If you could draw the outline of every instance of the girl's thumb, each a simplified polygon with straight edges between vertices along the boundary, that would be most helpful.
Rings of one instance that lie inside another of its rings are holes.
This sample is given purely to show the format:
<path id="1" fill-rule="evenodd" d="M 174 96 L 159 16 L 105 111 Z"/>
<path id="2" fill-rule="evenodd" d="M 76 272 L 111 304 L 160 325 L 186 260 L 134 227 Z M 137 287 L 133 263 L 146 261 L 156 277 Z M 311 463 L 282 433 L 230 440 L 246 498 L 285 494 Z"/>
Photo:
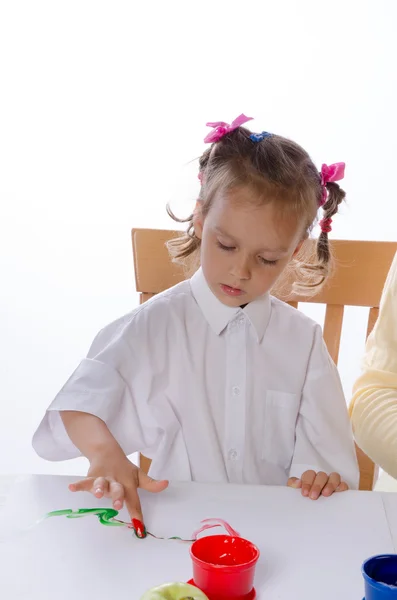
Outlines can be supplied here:
<path id="1" fill-rule="evenodd" d="M 169 482 L 166 480 L 156 480 L 150 477 L 146 474 L 143 471 L 139 470 L 139 486 L 140 488 L 153 493 L 157 493 L 162 491 L 168 487 Z"/>

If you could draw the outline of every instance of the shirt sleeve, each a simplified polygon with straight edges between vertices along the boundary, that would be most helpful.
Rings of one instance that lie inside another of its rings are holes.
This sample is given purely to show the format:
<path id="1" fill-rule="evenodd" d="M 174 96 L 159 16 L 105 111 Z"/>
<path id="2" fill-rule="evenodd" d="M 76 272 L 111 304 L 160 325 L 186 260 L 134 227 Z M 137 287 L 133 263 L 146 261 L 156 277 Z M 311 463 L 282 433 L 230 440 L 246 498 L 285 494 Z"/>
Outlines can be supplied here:
<path id="1" fill-rule="evenodd" d="M 337 368 L 330 357 L 323 338 L 321 329 L 318 325 L 316 329 L 297 421 L 295 449 L 290 472 L 290 477 L 296 477 L 300 478 L 305 471 L 309 470 L 339 473 L 350 489 L 358 489 L 359 481 L 359 472 L 352 430 L 346 403 Z"/>
<path id="2" fill-rule="evenodd" d="M 45 415 L 33 437 L 33 447 L 39 456 L 48 460 L 63 460 L 82 456 L 70 439 L 66 431 L 60 416 L 61 411 L 80 411 L 95 415 L 105 422 L 113 435 L 127 455 L 153 447 L 156 443 L 159 430 L 147 404 L 148 391 L 151 384 L 150 373 L 141 366 L 141 358 L 145 353 L 145 338 L 130 323 L 115 322 L 100 332 L 96 337 L 86 357 L 81 362 L 48 408 Z M 134 344 L 129 343 L 132 337 Z"/>
<path id="3" fill-rule="evenodd" d="M 397 254 L 396 254 L 384 286 L 378 319 L 372 332 L 368 338 L 362 365 L 362 373 L 353 386 L 353 393 L 350 409 L 354 432 L 357 443 L 372 460 L 392 476 L 397 478 Z"/>

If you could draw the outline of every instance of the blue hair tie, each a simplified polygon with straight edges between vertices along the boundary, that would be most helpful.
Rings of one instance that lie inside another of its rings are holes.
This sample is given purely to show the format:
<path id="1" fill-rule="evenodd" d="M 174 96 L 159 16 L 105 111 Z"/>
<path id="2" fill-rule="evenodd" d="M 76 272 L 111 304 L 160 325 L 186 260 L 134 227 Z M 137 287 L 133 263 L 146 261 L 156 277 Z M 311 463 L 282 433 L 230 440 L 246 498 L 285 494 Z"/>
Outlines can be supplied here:
<path id="1" fill-rule="evenodd" d="M 265 138 L 270 137 L 273 135 L 271 133 L 264 131 L 260 133 L 253 133 L 249 136 L 252 141 L 257 143 L 262 141 Z"/>

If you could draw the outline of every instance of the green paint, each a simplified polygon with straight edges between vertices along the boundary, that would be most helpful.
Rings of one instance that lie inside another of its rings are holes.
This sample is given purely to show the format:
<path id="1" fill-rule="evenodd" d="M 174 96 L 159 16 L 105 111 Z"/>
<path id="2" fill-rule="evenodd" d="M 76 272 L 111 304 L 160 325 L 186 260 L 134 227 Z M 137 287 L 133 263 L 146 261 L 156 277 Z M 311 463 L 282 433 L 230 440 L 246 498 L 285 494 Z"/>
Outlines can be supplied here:
<path id="1" fill-rule="evenodd" d="M 118 514 L 117 510 L 109 508 L 88 508 L 86 509 L 75 509 L 77 510 L 67 509 L 54 511 L 47 513 L 46 517 L 62 516 L 66 516 L 68 518 L 80 518 L 89 515 L 95 515 L 98 519 L 101 524 L 107 526 L 125 526 L 129 524 L 119 521 L 114 519 Z"/>
<path id="2" fill-rule="evenodd" d="M 136 531 L 132 524 L 114 518 L 119 514 L 117 510 L 110 508 L 82 508 L 77 510 L 68 509 L 58 510 L 47 513 L 44 518 L 62 516 L 71 519 L 84 517 L 90 515 L 95 515 L 101 524 L 107 526 L 127 527 L 133 530 L 135 535 L 139 539 L 143 539 L 148 535 L 154 538 L 159 539 L 179 540 L 185 542 L 192 542 L 196 539 L 186 540 L 176 536 L 165 538 L 156 536 L 145 529 L 145 536 L 143 537 L 138 536 Z"/>

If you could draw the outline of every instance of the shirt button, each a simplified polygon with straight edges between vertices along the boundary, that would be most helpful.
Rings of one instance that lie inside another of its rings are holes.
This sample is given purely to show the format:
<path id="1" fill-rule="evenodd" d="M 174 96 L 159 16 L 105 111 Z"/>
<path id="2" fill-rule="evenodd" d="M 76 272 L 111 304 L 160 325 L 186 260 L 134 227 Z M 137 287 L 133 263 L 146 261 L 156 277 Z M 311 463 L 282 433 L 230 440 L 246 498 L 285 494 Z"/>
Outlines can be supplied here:
<path id="1" fill-rule="evenodd" d="M 242 316 L 243 317 L 239 317 L 238 320 L 238 324 L 240 324 L 240 325 L 244 324 L 245 320 L 246 319 Z"/>
<path id="2" fill-rule="evenodd" d="M 235 449 L 231 449 L 230 451 L 229 449 L 228 455 L 231 460 L 236 460 L 238 458 L 238 454 L 236 450 Z"/>
<path id="3" fill-rule="evenodd" d="M 232 393 L 234 396 L 238 396 L 240 393 L 240 388 L 238 386 L 234 386 L 232 389 Z"/>

